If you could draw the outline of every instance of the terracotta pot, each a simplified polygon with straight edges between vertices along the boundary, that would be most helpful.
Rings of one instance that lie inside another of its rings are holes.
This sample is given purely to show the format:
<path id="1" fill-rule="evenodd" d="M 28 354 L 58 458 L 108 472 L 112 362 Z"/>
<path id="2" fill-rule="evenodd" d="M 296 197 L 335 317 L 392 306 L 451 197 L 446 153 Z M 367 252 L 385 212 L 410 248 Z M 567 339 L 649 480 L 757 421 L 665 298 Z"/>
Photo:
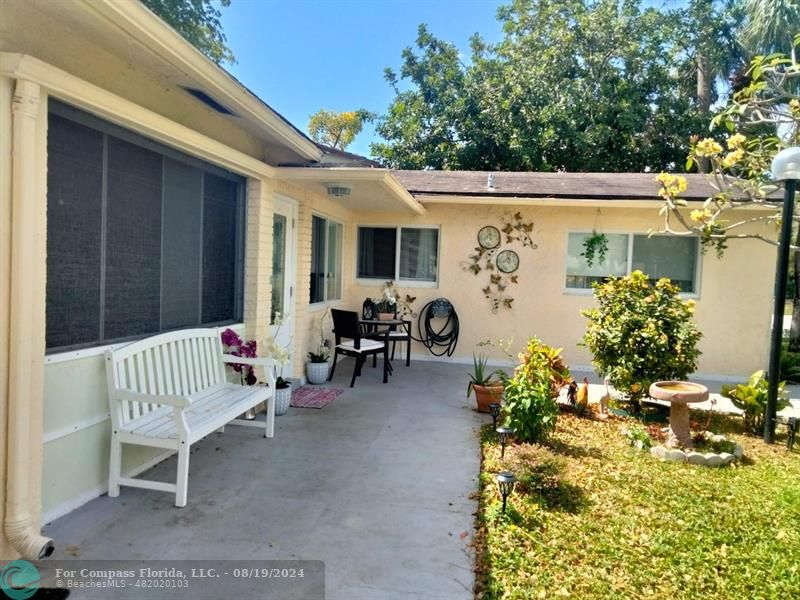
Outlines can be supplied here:
<path id="1" fill-rule="evenodd" d="M 477 403 L 477 408 L 478 412 L 489 413 L 489 405 L 493 403 L 501 403 L 502 396 L 504 390 L 504 386 L 499 384 L 495 384 L 490 386 L 473 385 L 472 388 L 474 391 Z"/>
<path id="2" fill-rule="evenodd" d="M 389 321 L 394 320 L 395 316 L 393 313 L 379 313 L 381 312 L 377 313 L 378 320 L 385 321 Z"/>

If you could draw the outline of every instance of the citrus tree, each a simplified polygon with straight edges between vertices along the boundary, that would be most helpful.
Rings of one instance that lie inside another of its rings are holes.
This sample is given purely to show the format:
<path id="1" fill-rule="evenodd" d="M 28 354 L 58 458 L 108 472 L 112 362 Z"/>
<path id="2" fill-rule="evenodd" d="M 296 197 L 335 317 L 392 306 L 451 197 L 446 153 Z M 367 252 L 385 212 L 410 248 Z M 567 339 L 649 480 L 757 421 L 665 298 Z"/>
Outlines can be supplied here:
<path id="1" fill-rule="evenodd" d="M 614 387 L 628 398 L 638 411 L 641 398 L 646 395 L 650 385 L 657 381 L 684 379 L 696 369 L 700 352 L 697 345 L 702 335 L 696 327 L 693 319 L 694 301 L 680 298 L 680 288 L 666 279 L 661 279 L 653 284 L 642 271 L 635 271 L 628 276 L 612 279 L 593 288 L 597 306 L 581 312 L 588 320 L 587 329 L 582 342 L 592 353 L 594 366 L 598 374 L 607 376 Z"/>

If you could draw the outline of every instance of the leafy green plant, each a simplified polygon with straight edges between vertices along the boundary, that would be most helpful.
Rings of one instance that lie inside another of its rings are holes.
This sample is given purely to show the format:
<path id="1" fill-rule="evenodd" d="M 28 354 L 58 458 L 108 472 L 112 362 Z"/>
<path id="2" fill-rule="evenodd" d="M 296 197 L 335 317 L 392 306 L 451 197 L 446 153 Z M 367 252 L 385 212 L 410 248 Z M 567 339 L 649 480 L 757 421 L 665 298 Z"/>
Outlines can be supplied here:
<path id="1" fill-rule="evenodd" d="M 606 235 L 601 233 L 599 234 L 594 230 L 591 235 L 585 238 L 583 242 L 584 251 L 580 255 L 586 259 L 587 266 L 591 267 L 596 259 L 598 264 L 602 264 L 605 260 L 608 250 L 608 239 Z"/>
<path id="2" fill-rule="evenodd" d="M 488 386 L 501 383 L 497 375 L 503 372 L 498 369 L 489 371 L 488 366 L 488 356 L 481 354 L 476 355 L 473 352 L 473 368 L 472 372 L 468 374 L 470 378 L 467 389 L 467 397 L 469 397 L 472 391 L 474 386 Z"/>
<path id="3" fill-rule="evenodd" d="M 541 442 L 555 429 L 558 409 L 555 399 L 562 387 L 570 381 L 570 373 L 560 354 L 561 350 L 550 347 L 534 336 L 529 341 L 525 351 L 520 356 L 520 363 L 516 368 L 512 377 L 504 376 L 505 394 L 505 425 L 513 429 L 515 437 L 521 441 Z"/>
<path id="4" fill-rule="evenodd" d="M 780 368 L 780 377 L 788 383 L 800 383 L 800 352 L 793 352 L 788 349 L 785 342 L 781 353 Z"/>
<path id="5" fill-rule="evenodd" d="M 721 395 L 731 400 L 735 406 L 744 412 L 744 420 L 745 428 L 754 434 L 758 435 L 763 431 L 764 415 L 767 401 L 768 389 L 768 381 L 762 369 L 751 375 L 747 383 L 732 385 L 723 385 L 721 389 Z M 777 410 L 780 411 L 789 405 L 784 389 L 786 382 L 780 382 L 778 386 L 778 399 Z"/>
<path id="6" fill-rule="evenodd" d="M 626 430 L 625 434 L 631 446 L 635 446 L 645 450 L 649 449 L 653 443 L 647 429 L 640 425 L 635 425 Z"/>
<path id="7" fill-rule="evenodd" d="M 326 363 L 330 357 L 330 353 L 325 347 L 321 347 L 317 352 L 311 351 L 307 355 L 309 362 L 314 363 Z"/>
<path id="8" fill-rule="evenodd" d="M 693 320 L 694 304 L 692 300 L 684 301 L 680 296 L 680 289 L 667 279 L 661 279 L 653 285 L 642 271 L 635 271 L 627 277 L 613 278 L 602 284 L 594 284 L 594 294 L 599 306 L 581 312 L 588 319 L 587 328 L 581 345 L 587 346 L 593 356 L 593 364 L 598 373 L 608 376 L 612 385 L 632 402 L 635 410 L 640 410 L 640 401 L 654 381 L 684 379 L 696 369 L 700 352 L 697 347 L 701 335 Z"/>

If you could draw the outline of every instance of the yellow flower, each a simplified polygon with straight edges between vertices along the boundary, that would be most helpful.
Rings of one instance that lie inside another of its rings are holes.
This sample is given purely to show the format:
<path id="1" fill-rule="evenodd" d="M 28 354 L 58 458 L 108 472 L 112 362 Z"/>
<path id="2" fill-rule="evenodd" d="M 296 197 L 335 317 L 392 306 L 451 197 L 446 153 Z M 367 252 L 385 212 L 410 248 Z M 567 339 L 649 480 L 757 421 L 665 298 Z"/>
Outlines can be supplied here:
<path id="1" fill-rule="evenodd" d="M 667 198 L 676 196 L 681 193 L 685 192 L 687 188 L 687 182 L 685 177 L 681 176 L 672 175 L 668 173 L 661 173 L 656 177 L 656 181 L 660 183 L 662 187 L 659 191 L 659 195 L 663 198 Z"/>
<path id="2" fill-rule="evenodd" d="M 731 168 L 741 161 L 744 157 L 745 151 L 741 147 L 726 154 L 723 159 L 722 163 L 725 168 Z"/>
<path id="3" fill-rule="evenodd" d="M 701 210 L 697 209 L 690 212 L 690 220 L 697 222 L 703 222 L 708 219 L 712 217 L 712 213 L 709 209 L 705 209 Z"/>
<path id="4" fill-rule="evenodd" d="M 722 147 L 718 142 L 711 138 L 705 138 L 697 143 L 695 147 L 695 154 L 700 157 L 710 157 L 718 154 L 722 152 Z"/>
<path id="5" fill-rule="evenodd" d="M 738 133 L 728 138 L 727 142 L 727 146 L 729 150 L 734 150 L 738 149 L 742 147 L 746 141 L 746 137 L 739 133 Z"/>
<path id="6" fill-rule="evenodd" d="M 789 106 L 792 113 L 796 115 L 796 114 L 800 113 L 800 100 L 796 99 L 792 99 L 789 103 Z"/>

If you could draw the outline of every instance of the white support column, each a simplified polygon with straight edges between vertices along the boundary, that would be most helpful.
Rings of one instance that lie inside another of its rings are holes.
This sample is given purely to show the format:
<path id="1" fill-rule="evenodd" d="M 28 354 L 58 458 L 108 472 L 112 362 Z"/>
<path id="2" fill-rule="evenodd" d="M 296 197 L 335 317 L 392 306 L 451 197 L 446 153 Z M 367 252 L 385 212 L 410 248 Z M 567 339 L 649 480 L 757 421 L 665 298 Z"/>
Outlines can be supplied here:
<path id="1" fill-rule="evenodd" d="M 244 313 L 246 337 L 261 340 L 269 333 L 271 304 L 271 295 L 273 216 L 273 187 L 269 180 L 250 178 L 247 182 L 247 206 Z"/>
<path id="2" fill-rule="evenodd" d="M 39 535 L 42 453 L 42 418 L 45 336 L 46 187 L 46 101 L 42 104 L 40 86 L 30 81 L 17 80 L 12 105 L 11 240 L 9 311 L 9 343 L 13 350 L 8 354 L 8 427 L 5 529 L 6 537 L 15 550 L 25 558 L 40 558 L 52 552 L 52 541 Z"/>

